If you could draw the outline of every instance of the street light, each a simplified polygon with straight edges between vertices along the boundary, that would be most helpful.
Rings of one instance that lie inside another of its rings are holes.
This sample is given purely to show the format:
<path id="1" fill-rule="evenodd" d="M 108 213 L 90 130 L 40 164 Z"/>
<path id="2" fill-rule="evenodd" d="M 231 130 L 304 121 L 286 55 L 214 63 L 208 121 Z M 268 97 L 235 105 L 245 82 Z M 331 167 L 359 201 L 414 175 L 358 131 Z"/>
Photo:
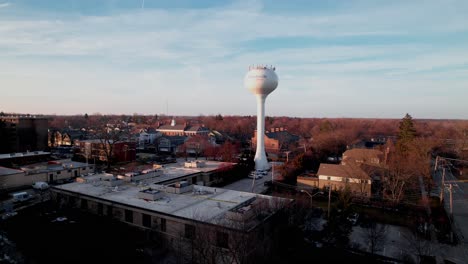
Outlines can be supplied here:
<path id="1" fill-rule="evenodd" d="M 313 195 L 308 192 L 307 191 L 302 189 L 302 190 L 299 191 L 302 193 L 306 193 L 310 198 L 310 203 L 312 208 L 313 197 L 319 194 L 323 194 L 324 193 L 320 191 L 314 194 Z"/>

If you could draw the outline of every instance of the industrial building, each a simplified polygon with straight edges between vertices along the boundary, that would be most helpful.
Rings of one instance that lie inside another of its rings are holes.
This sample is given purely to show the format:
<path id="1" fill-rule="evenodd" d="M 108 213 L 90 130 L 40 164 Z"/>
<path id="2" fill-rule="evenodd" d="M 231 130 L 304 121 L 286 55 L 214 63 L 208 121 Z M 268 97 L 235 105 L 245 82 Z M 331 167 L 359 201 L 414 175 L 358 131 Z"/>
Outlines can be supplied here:
<path id="1" fill-rule="evenodd" d="M 148 171 L 137 178 L 133 175 L 98 175 L 78 178 L 76 182 L 52 187 L 52 198 L 61 206 L 77 207 L 93 213 L 111 218 L 148 231 L 153 239 L 179 254 L 185 254 L 188 262 L 198 262 L 197 259 L 208 257 L 218 263 L 238 263 L 239 260 L 267 254 L 271 252 L 273 237 L 278 226 L 281 226 L 281 211 L 292 204 L 293 200 L 191 184 L 186 181 L 180 181 L 168 184 L 156 184 L 164 174 L 156 171 Z"/>
<path id="2" fill-rule="evenodd" d="M 17 168 L 1 167 L 0 165 L 0 190 L 10 190 L 27 186 L 30 186 L 36 182 L 40 182 L 57 183 L 78 177 L 82 175 L 94 172 L 94 165 L 89 165 L 85 163 L 75 162 L 67 159 L 65 160 L 61 160 L 44 162 L 21 166 Z"/>

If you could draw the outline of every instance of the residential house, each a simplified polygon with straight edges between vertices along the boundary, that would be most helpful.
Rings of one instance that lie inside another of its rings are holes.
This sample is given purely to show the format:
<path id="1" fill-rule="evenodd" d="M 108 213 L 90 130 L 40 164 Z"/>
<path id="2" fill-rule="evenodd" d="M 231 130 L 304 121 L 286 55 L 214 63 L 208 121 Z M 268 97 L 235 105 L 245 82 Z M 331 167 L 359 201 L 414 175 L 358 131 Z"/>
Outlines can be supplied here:
<path id="1" fill-rule="evenodd" d="M 144 128 L 146 129 L 141 129 L 139 133 L 137 135 L 138 148 L 140 149 L 144 149 L 150 146 L 154 146 L 156 142 L 156 139 L 162 136 L 162 133 L 153 128 Z"/>
<path id="2" fill-rule="evenodd" d="M 208 128 L 207 128 L 202 125 L 190 125 L 190 124 L 186 122 L 182 124 L 177 124 L 174 118 L 171 122 L 172 123 L 164 125 L 160 125 L 156 130 L 162 133 L 163 135 L 168 136 L 191 136 L 200 135 L 207 136 L 210 132 Z"/>
<path id="3" fill-rule="evenodd" d="M 268 154 L 272 154 L 276 155 L 281 152 L 286 151 L 296 146 L 299 141 L 300 137 L 296 135 L 289 133 L 285 128 L 279 127 L 281 128 L 272 128 L 269 130 L 265 131 L 264 139 L 265 145 L 265 150 Z M 254 135 L 251 139 L 252 144 L 252 148 L 255 149 L 257 141 L 257 132 L 255 129 Z"/>
<path id="4" fill-rule="evenodd" d="M 157 150 L 159 153 L 174 154 L 179 153 L 182 151 L 181 147 L 185 142 L 188 138 L 189 137 L 183 136 L 163 136 L 159 138 L 158 138 L 156 142 L 157 142 Z"/>
<path id="5" fill-rule="evenodd" d="M 321 164 L 317 173 L 319 181 L 319 188 L 332 188 L 332 190 L 342 190 L 348 187 L 351 192 L 355 195 L 362 195 L 367 197 L 371 197 L 371 189 L 372 181 L 370 177 L 359 165 L 351 162 L 345 165 L 339 164 Z"/>

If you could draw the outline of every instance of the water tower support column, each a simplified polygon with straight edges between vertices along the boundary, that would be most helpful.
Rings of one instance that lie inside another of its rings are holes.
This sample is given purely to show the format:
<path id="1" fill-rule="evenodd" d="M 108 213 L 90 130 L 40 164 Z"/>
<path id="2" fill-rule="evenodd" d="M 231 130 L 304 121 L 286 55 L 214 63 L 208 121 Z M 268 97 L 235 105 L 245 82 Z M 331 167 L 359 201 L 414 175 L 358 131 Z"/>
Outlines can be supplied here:
<path id="1" fill-rule="evenodd" d="M 264 137 L 265 133 L 265 100 L 268 95 L 262 94 L 256 94 L 257 102 L 257 137 L 256 154 L 254 159 L 256 166 L 255 166 L 257 170 L 265 170 L 269 169 L 269 167 L 265 151 Z"/>

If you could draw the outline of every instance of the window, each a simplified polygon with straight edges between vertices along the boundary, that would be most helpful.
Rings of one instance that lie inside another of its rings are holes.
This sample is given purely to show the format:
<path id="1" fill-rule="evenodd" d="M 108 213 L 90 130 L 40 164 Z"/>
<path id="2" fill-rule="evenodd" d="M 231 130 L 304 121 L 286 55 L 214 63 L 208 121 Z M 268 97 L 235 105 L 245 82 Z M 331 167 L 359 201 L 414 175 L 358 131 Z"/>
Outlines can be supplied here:
<path id="1" fill-rule="evenodd" d="M 217 231 L 216 236 L 217 245 L 218 247 L 227 248 L 228 248 L 228 243 L 229 237 L 227 233 Z"/>
<path id="2" fill-rule="evenodd" d="M 56 175 L 57 173 L 57 175 L 61 174 L 61 171 L 57 171 Z"/>
<path id="3" fill-rule="evenodd" d="M 161 219 L 161 231 L 165 232 L 166 230 L 166 219 L 162 218 Z"/>
<path id="4" fill-rule="evenodd" d="M 107 207 L 107 216 L 112 217 L 113 211 L 113 207 L 109 205 Z"/>
<path id="5" fill-rule="evenodd" d="M 98 210 L 98 215 L 103 215 L 103 204 L 99 203 L 98 204 L 98 208 L 97 212 Z"/>
<path id="6" fill-rule="evenodd" d="M 195 226 L 187 224 L 185 224 L 185 238 L 189 239 L 193 239 L 195 235 Z"/>
<path id="7" fill-rule="evenodd" d="M 81 208 L 84 209 L 88 209 L 88 201 L 85 199 L 81 199 Z"/>
<path id="8" fill-rule="evenodd" d="M 327 180 L 331 180 L 331 177 L 329 176 L 328 175 Z"/>
<path id="9" fill-rule="evenodd" d="M 68 170 L 69 174 L 72 170 L 70 169 Z"/>
<path id="10" fill-rule="evenodd" d="M 69 204 L 71 207 L 75 206 L 75 197 L 71 197 L 71 195 L 68 200 Z"/>
<path id="11" fill-rule="evenodd" d="M 151 216 L 147 214 L 142 213 L 142 224 L 144 227 L 151 228 Z"/>
<path id="12" fill-rule="evenodd" d="M 131 223 L 133 223 L 133 211 L 129 210 L 125 210 L 125 221 Z"/>

